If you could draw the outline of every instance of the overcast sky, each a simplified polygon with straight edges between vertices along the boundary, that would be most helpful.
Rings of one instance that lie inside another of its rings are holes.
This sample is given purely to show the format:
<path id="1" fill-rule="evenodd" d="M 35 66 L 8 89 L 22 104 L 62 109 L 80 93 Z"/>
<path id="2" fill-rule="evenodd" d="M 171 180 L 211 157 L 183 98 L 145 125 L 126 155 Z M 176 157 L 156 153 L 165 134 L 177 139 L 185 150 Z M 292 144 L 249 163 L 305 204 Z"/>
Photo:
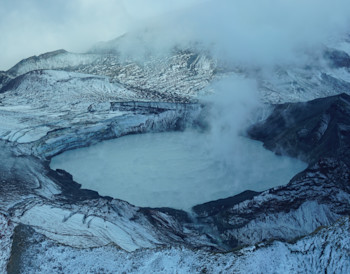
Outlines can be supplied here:
<path id="1" fill-rule="evenodd" d="M 85 51 L 98 41 L 104 41 L 112 39 L 126 32 L 140 21 L 146 20 L 173 11 L 186 8 L 198 2 L 204 2 L 200 0 L 0 0 L 0 70 L 8 69 L 23 58 L 62 48 L 75 52 Z"/>
<path id="2" fill-rule="evenodd" d="M 340 34 L 349 29 L 348 20 L 350 13 L 350 0 L 182 0 L 0 0 L 0 70 L 8 69 L 23 58 L 62 48 L 75 52 L 82 52 L 88 49 L 96 42 L 110 40 L 122 34 L 148 25 L 156 30 L 148 39 L 159 48 L 165 48 L 175 43 L 184 43 L 191 39 L 201 41 L 209 45 L 216 44 L 216 52 L 243 62 L 272 63 L 295 59 L 292 52 L 301 47 L 311 47 L 324 41 L 329 35 Z"/>

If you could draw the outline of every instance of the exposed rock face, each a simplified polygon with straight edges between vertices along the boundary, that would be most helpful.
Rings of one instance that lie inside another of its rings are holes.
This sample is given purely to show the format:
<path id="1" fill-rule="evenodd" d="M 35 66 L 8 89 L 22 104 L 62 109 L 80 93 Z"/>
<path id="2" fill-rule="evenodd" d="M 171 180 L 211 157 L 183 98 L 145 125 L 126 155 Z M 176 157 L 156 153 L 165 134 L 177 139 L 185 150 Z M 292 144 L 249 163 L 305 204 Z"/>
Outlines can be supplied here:
<path id="1" fill-rule="evenodd" d="M 264 121 L 250 128 L 249 135 L 253 138 L 262 141 L 267 148 L 281 154 L 287 154 L 296 157 L 300 157 L 310 163 L 316 162 L 322 157 L 333 157 L 350 164 L 349 152 L 350 140 L 350 96 L 345 94 L 335 96 L 316 100 L 301 104 L 284 104 L 275 106 L 273 113 Z"/>
<path id="2" fill-rule="evenodd" d="M 57 129 L 49 132 L 32 146 L 35 155 L 39 157 L 51 157 L 65 151 L 94 144 L 104 140 L 115 138 L 125 135 L 130 134 L 150 132 L 155 132 L 184 129 L 186 123 L 196 123 L 201 110 L 201 106 L 196 104 L 177 104 L 155 103 L 129 102 L 121 103 L 112 102 L 110 108 L 110 113 L 116 112 L 124 115 L 117 115 L 111 118 L 87 125 L 83 123 L 79 123 L 69 128 Z"/>
<path id="3" fill-rule="evenodd" d="M 333 67 L 342 68 L 349 68 L 350 66 L 350 56 L 345 52 L 340 50 L 332 49 L 326 49 L 324 53 L 325 58 L 328 60 Z"/>
<path id="4" fill-rule="evenodd" d="M 1 213 L 0 214 L 0 270 L 1 274 L 6 272 L 7 263 L 10 258 L 11 251 L 12 245 L 12 236 L 14 228 L 13 224 L 7 216 Z"/>
<path id="5" fill-rule="evenodd" d="M 12 78 L 5 72 L 3 71 L 0 71 L 0 91 L 4 85 L 5 86 Z"/>

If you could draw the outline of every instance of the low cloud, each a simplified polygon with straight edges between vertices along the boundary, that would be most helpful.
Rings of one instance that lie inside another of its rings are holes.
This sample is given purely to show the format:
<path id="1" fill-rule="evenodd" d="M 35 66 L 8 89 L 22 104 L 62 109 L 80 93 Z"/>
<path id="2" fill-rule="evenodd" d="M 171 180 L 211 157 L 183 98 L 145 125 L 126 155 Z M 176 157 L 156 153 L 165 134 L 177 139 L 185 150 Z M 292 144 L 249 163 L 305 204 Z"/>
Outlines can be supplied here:
<path id="1" fill-rule="evenodd" d="M 142 37 L 149 50 L 150 46 L 158 53 L 171 48 L 175 45 L 187 46 L 198 42 L 205 47 L 212 49 L 217 56 L 224 59 L 228 58 L 236 63 L 269 65 L 282 62 L 294 62 L 296 58 L 301 59 L 305 50 L 319 46 L 331 36 L 336 37 L 348 31 L 349 24 L 350 2 L 345 0 L 214 0 L 179 0 L 175 1 L 147 0 L 65 0 L 61 1 L 47 0 L 2 0 L 0 4 L 0 32 L 2 36 L 0 42 L 0 69 L 7 69 L 21 59 L 32 55 L 62 48 L 77 52 L 86 51 L 95 43 L 112 39 L 128 32 Z M 135 53 L 143 50 L 140 45 L 128 46 L 128 53 Z"/>
<path id="2" fill-rule="evenodd" d="M 144 21 L 169 11 L 187 7 L 199 0 L 188 0 L 170 1 L 150 0 L 146 1 L 136 0 L 66 0 L 59 1 L 53 0 L 1 0 L 0 5 L 0 70 L 8 69 L 23 58 L 62 48 L 75 52 L 84 52 L 97 42 L 113 39 L 127 32 Z"/>
<path id="3" fill-rule="evenodd" d="M 153 52 L 160 53 L 172 49 L 174 45 L 181 47 L 201 46 L 215 54 L 219 59 L 228 60 L 237 64 L 259 66 L 269 66 L 277 64 L 288 63 L 292 64 L 304 61 L 309 52 L 314 52 L 330 39 L 335 39 L 348 31 L 349 24 L 350 2 L 342 0 L 329 1 L 325 0 L 258 0 L 221 0 L 217 1 L 202 1 L 196 5 L 186 9 L 143 21 L 142 27 L 134 25 L 130 35 L 130 42 L 127 47 L 127 53 L 132 55 L 144 51 L 148 53 L 153 46 Z"/>

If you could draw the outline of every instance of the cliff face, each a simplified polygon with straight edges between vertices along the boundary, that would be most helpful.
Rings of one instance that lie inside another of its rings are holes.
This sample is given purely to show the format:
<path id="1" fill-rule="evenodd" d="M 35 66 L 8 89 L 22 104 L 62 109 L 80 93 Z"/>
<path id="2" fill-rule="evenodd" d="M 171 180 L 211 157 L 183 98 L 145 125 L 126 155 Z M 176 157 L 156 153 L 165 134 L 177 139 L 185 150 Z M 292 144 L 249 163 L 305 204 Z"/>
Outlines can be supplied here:
<path id="1" fill-rule="evenodd" d="M 349 138 L 350 134 L 349 130 L 350 120 L 350 97 L 346 94 L 339 95 L 315 100 L 301 104 L 296 103 L 294 104 L 288 103 L 275 106 L 273 113 L 264 121 L 250 128 L 248 134 L 253 138 L 264 142 L 265 147 L 278 153 L 283 153 L 295 157 L 300 157 L 310 163 L 316 162 L 322 157 L 333 157 L 341 160 L 349 164 Z"/>

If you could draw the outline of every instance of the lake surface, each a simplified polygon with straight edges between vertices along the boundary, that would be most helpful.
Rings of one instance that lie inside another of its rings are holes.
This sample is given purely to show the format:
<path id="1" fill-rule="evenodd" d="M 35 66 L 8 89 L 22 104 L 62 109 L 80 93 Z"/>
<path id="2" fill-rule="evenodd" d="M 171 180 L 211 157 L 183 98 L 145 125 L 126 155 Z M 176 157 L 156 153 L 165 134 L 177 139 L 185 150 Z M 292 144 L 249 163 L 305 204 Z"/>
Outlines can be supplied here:
<path id="1" fill-rule="evenodd" d="M 299 160 L 277 155 L 263 148 L 262 143 L 242 137 L 236 138 L 233 144 L 223 149 L 219 140 L 213 141 L 207 134 L 194 132 L 167 132 L 165 133 L 157 133 L 130 135 L 116 139 L 102 142 L 94 146 L 68 151 L 53 158 L 50 165 L 52 169 L 64 169 L 73 175 L 74 180 L 81 184 L 83 188 L 91 189 L 99 192 L 100 195 L 106 195 L 125 200 L 137 206 L 150 207 L 169 207 L 188 210 L 194 205 L 234 195 L 248 189 L 258 191 L 285 184 L 296 174 L 306 168 L 307 164 Z"/>

